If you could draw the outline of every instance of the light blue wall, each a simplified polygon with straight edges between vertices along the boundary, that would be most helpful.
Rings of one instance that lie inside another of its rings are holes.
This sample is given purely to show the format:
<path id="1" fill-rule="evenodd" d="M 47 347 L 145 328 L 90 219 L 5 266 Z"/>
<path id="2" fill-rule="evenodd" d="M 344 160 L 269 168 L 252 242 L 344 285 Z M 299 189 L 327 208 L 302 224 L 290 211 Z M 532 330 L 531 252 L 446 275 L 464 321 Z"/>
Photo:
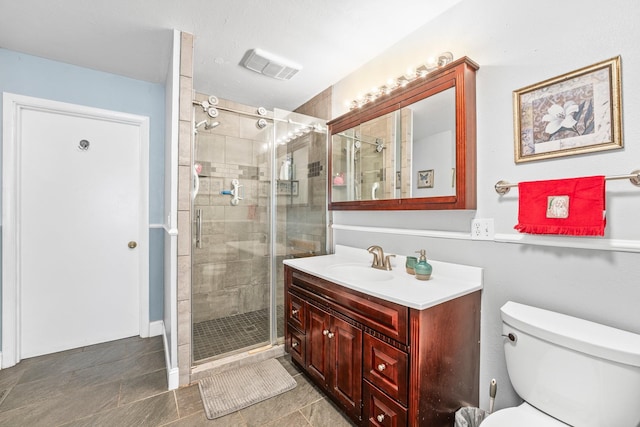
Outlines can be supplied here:
<path id="1" fill-rule="evenodd" d="M 164 85 L 142 81 L 62 63 L 0 48 L 0 91 L 128 113 L 150 117 L 149 168 L 149 224 L 161 224 L 163 206 L 165 105 Z M 161 228 L 150 228 L 149 233 L 150 254 L 149 267 L 149 299 L 150 321 L 161 320 L 163 308 L 163 241 Z M 0 136 L 2 133 L 2 124 L 0 120 Z M 3 108 L 0 103 L 0 116 Z"/>

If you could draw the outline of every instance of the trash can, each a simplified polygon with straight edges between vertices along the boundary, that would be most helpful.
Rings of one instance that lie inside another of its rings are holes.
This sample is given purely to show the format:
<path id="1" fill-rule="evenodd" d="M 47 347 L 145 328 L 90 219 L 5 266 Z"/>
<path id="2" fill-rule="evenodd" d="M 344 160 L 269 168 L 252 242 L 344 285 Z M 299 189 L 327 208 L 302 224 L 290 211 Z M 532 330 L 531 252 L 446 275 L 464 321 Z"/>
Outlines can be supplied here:
<path id="1" fill-rule="evenodd" d="M 478 427 L 487 416 L 488 416 L 487 412 L 479 408 L 473 407 L 461 407 L 455 414 L 455 422 L 454 427 Z"/>

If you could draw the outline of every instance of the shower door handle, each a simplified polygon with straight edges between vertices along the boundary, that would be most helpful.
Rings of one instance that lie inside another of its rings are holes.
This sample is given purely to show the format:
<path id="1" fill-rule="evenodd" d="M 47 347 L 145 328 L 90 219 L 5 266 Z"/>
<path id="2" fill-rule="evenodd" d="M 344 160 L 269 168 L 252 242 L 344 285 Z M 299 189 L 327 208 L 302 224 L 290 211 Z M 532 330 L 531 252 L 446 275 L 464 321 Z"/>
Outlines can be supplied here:
<path id="1" fill-rule="evenodd" d="M 196 229 L 196 248 L 202 248 L 202 210 L 197 208 L 196 213 L 196 219 L 195 223 Z"/>

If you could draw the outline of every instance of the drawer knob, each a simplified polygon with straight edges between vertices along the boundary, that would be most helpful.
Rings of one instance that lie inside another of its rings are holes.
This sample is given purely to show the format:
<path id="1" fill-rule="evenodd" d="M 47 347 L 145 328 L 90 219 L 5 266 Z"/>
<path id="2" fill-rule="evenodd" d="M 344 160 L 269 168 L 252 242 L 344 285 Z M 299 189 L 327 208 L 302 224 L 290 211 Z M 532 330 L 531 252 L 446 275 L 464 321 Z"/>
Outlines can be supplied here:
<path id="1" fill-rule="evenodd" d="M 328 339 L 329 338 L 330 339 L 334 337 L 334 333 L 330 332 L 327 334 Z"/>
<path id="2" fill-rule="evenodd" d="M 386 369 L 386 365 L 383 363 L 382 363 L 377 366 L 377 370 L 381 372 L 385 370 Z"/>
<path id="3" fill-rule="evenodd" d="M 292 317 L 297 317 L 297 316 L 299 312 L 299 310 L 297 309 L 293 309 L 291 312 Z"/>
<path id="4" fill-rule="evenodd" d="M 385 417 L 385 415 L 383 414 L 379 414 L 376 418 L 379 423 L 382 423 L 384 421 Z"/>
<path id="5" fill-rule="evenodd" d="M 322 331 L 323 335 L 326 336 L 329 334 L 329 330 L 326 329 Z"/>

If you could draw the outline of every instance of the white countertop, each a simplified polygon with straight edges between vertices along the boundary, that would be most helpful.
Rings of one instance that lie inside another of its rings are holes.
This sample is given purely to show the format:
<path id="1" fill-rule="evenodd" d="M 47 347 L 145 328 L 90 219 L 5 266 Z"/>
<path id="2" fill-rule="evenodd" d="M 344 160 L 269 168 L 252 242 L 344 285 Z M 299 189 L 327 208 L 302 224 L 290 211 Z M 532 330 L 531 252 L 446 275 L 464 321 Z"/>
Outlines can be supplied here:
<path id="1" fill-rule="evenodd" d="M 409 307 L 422 310 L 482 289 L 482 268 L 436 261 L 428 259 L 433 268 L 431 279 L 427 281 L 418 280 L 412 275 L 406 273 L 405 266 L 406 257 L 401 255 L 392 258 L 392 271 L 379 270 L 371 268 L 372 255 L 362 249 L 336 245 L 336 254 L 284 260 L 284 264 L 321 278 L 364 293 Z M 352 274 L 344 274 L 349 272 L 350 266 L 354 266 Z M 360 275 L 369 277 L 358 277 L 358 271 L 367 274 Z"/>

